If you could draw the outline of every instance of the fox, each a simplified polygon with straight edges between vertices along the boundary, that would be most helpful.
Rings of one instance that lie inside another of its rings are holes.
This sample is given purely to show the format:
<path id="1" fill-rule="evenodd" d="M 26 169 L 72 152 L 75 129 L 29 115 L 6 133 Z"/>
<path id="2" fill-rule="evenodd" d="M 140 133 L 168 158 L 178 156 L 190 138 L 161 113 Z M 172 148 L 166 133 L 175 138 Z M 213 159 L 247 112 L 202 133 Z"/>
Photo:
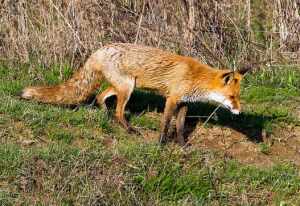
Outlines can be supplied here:
<path id="1" fill-rule="evenodd" d="M 107 112 L 106 99 L 112 96 L 116 96 L 117 101 L 116 105 L 115 116 L 116 120 L 129 132 L 136 132 L 137 130 L 129 124 L 124 115 L 126 105 L 135 88 L 139 88 L 153 91 L 165 97 L 165 104 L 160 124 L 159 142 L 163 144 L 167 142 L 167 134 L 173 117 L 175 117 L 176 137 L 176 141 L 181 145 L 185 145 L 184 132 L 184 126 L 189 102 L 216 102 L 229 110 L 234 114 L 238 114 L 241 112 L 240 97 L 240 83 L 244 75 L 252 68 L 246 67 L 235 71 L 228 69 L 218 69 L 202 63 L 191 57 L 179 55 L 171 52 L 152 47 L 127 43 L 113 43 L 102 47 L 92 53 L 80 69 L 75 72 L 70 79 L 60 84 L 53 86 L 33 86 L 24 88 L 21 93 L 22 98 L 36 101 L 44 103 L 63 105 L 77 105 L 83 102 L 96 91 L 100 87 L 102 82 L 106 81 L 109 85 L 107 89 L 96 95 L 97 104 L 102 107 Z"/>

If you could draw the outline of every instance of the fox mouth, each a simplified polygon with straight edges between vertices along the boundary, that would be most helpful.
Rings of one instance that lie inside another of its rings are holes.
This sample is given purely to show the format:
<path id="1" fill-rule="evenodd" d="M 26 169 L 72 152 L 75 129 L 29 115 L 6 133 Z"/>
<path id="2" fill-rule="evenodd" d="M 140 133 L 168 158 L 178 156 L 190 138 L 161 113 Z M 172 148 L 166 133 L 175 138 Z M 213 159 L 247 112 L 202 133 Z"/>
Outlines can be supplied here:
<path id="1" fill-rule="evenodd" d="M 236 109 L 230 109 L 231 113 L 236 114 L 234 115 L 239 115 L 240 113 L 240 111 Z"/>
<path id="2" fill-rule="evenodd" d="M 237 109 L 234 109 L 230 106 L 226 104 L 223 104 L 223 107 L 229 110 L 232 114 L 239 115 L 240 113 L 241 112 Z"/>

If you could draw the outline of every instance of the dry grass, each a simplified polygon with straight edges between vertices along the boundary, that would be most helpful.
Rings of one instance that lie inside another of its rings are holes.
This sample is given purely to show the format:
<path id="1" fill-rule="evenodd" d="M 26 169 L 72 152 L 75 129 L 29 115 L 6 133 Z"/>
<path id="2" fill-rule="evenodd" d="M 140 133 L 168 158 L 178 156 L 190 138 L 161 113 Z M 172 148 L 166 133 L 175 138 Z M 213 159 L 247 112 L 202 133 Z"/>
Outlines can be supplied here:
<path id="1" fill-rule="evenodd" d="M 206 63 L 217 66 L 222 65 L 221 61 L 226 65 L 237 66 L 246 61 L 264 60 L 272 57 L 272 61 L 282 60 L 278 54 L 282 49 L 286 51 L 299 52 L 299 44 L 291 44 L 299 39 L 299 10 L 296 3 L 292 5 L 285 3 L 289 0 L 275 1 L 246 1 L 238 0 L 204 1 L 184 0 L 180 1 L 166 0 L 147 1 L 131 0 L 116 0 L 112 1 L 102 0 L 72 0 L 28 1 L 23 0 L 15 1 L 3 0 L 0 7 L 0 55 L 3 60 L 11 60 L 15 62 L 33 62 L 47 66 L 53 64 L 69 62 L 73 65 L 83 61 L 90 53 L 104 44 L 112 42 L 127 42 L 143 44 L 164 48 L 182 54 L 196 56 Z M 283 21 L 282 14 L 289 15 L 289 21 Z M 275 33 L 263 32 L 271 30 Z"/>

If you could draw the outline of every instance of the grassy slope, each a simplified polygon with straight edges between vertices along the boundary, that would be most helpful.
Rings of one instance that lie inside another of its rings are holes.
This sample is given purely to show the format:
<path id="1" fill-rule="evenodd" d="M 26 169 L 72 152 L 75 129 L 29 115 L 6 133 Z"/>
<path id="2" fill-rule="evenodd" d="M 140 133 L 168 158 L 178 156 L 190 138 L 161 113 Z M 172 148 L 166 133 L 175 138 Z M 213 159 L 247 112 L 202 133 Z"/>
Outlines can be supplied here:
<path id="1" fill-rule="evenodd" d="M 21 100 L 16 96 L 23 86 L 33 84 L 53 84 L 59 82 L 58 67 L 44 72 L 41 68 L 32 74 L 27 66 L 12 69 L 1 65 L 0 72 L 0 149 L 0 205 L 14 205 L 18 204 L 31 205 L 177 205 L 265 205 L 269 204 L 282 205 L 300 205 L 300 185 L 299 169 L 289 163 L 281 163 L 267 169 L 241 164 L 236 161 L 209 150 L 201 150 L 192 146 L 185 150 L 172 143 L 164 147 L 157 145 L 156 141 L 146 141 L 141 136 L 129 135 L 117 125 L 98 108 L 85 105 L 75 108 L 66 108 Z M 294 113 L 299 101 L 300 73 L 295 70 L 282 70 L 275 72 L 266 72 L 248 76 L 244 82 L 242 99 L 245 103 L 245 111 L 240 117 L 234 117 L 234 126 L 261 127 L 268 133 L 272 133 L 274 127 L 284 127 L 288 125 L 299 125 L 299 120 Z M 159 115 L 156 111 L 162 109 L 163 100 L 156 96 L 141 92 L 136 92 L 129 106 L 131 113 L 129 117 L 132 124 L 143 129 L 143 133 L 152 133 L 156 136 L 159 122 Z M 220 111 L 219 118 L 208 123 L 224 125 L 233 118 L 227 111 Z M 208 115 L 214 108 L 210 106 L 201 105 L 208 108 L 206 113 L 199 113 L 199 105 L 191 105 L 191 115 Z M 268 152 L 268 145 L 261 144 L 262 152 Z M 63 73 L 65 77 L 71 75 L 67 66 Z"/>

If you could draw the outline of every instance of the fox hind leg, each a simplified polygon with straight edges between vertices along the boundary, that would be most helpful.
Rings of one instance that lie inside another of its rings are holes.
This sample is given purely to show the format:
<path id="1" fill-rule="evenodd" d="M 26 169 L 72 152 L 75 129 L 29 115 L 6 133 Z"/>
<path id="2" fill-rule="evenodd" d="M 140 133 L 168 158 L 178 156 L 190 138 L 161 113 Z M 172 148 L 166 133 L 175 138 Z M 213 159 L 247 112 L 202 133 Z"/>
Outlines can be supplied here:
<path id="1" fill-rule="evenodd" d="M 125 108 L 128 101 L 133 91 L 134 87 L 130 88 L 127 87 L 125 90 L 124 88 L 118 91 L 117 92 L 117 99 L 116 114 L 116 118 L 121 125 L 129 132 L 132 132 L 139 133 L 138 131 L 131 126 L 128 122 L 125 117 Z"/>
<path id="2" fill-rule="evenodd" d="M 108 88 L 101 93 L 97 95 L 97 102 L 107 114 L 108 112 L 108 110 L 105 102 L 107 98 L 108 98 L 115 95 L 117 96 L 117 100 L 116 113 L 115 115 L 117 120 L 127 131 L 132 132 L 134 131 L 135 133 L 135 128 L 134 130 L 127 121 L 125 117 L 125 108 L 128 101 L 133 91 L 133 88 L 130 88 L 126 90 L 124 89 L 117 90 L 113 87 L 112 86 Z"/>
<path id="3" fill-rule="evenodd" d="M 107 98 L 108 98 L 117 94 L 116 90 L 112 87 L 110 87 L 108 88 L 101 93 L 96 96 L 97 102 L 102 108 L 106 114 L 107 112 L 108 114 L 108 110 L 105 102 Z"/>

